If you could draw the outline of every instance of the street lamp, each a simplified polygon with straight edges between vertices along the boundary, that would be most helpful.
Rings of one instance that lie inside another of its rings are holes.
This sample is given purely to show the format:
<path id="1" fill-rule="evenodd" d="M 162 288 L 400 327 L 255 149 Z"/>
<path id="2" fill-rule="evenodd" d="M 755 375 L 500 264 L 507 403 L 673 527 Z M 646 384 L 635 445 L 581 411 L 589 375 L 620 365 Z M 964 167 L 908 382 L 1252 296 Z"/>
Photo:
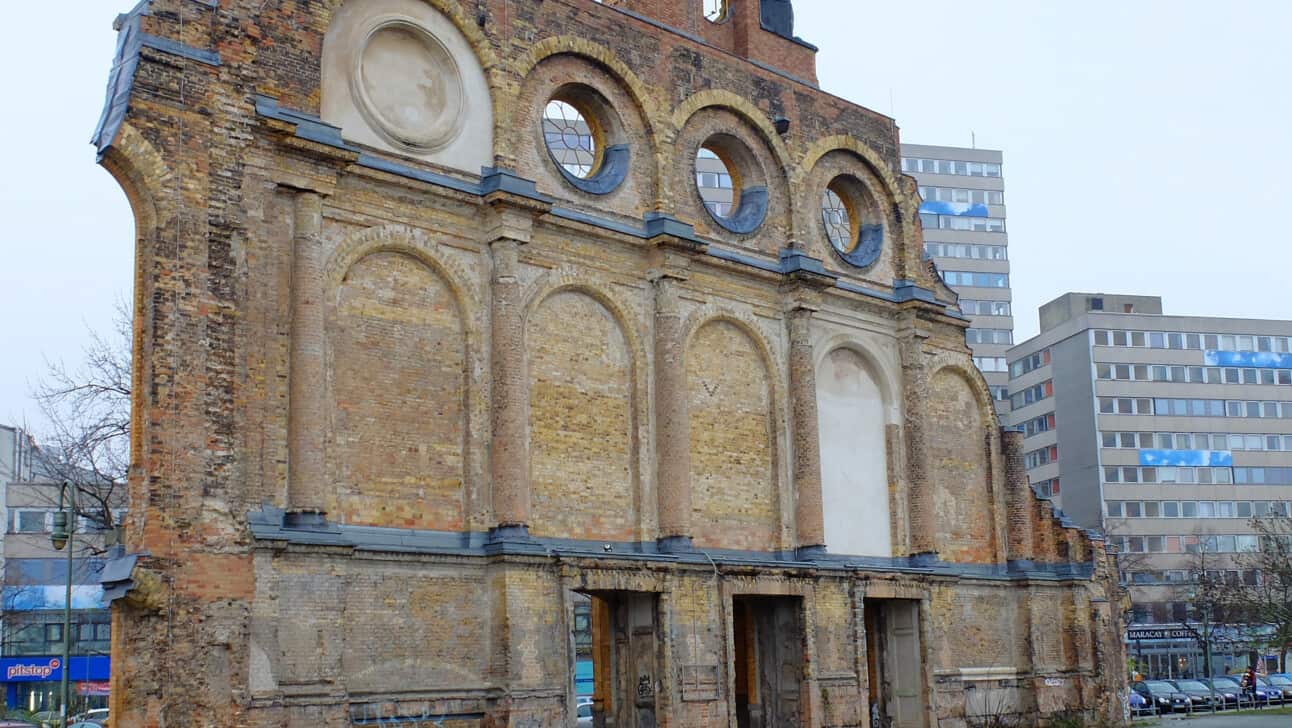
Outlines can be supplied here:
<path id="1" fill-rule="evenodd" d="M 60 726 L 66 728 L 70 698 L 69 691 L 73 569 L 74 536 L 75 530 L 75 487 L 66 479 L 61 485 L 59 495 L 59 509 L 54 514 L 51 541 L 56 550 L 66 550 L 67 567 L 63 629 L 63 644 L 61 686 Z"/>

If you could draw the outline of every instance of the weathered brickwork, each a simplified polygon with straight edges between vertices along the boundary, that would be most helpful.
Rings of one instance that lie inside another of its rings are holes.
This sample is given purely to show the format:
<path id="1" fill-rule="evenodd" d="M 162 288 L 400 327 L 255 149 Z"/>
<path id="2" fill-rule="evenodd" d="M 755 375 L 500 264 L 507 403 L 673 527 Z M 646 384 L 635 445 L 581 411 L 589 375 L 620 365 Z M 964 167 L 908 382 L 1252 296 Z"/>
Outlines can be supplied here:
<path id="1" fill-rule="evenodd" d="M 560 291 L 547 298 L 530 317 L 527 339 L 530 371 L 530 445 L 533 500 L 533 531 L 536 535 L 624 541 L 636 541 L 639 505 L 632 425 L 634 400 L 632 356 L 619 323 L 602 304 L 582 292 Z M 622 504 L 620 508 L 606 509 L 606 502 Z"/>
<path id="2" fill-rule="evenodd" d="M 962 373 L 944 370 L 936 373 L 930 382 L 929 413 L 936 426 L 932 433 L 929 451 L 935 474 L 933 501 L 938 533 L 938 553 L 953 561 L 980 562 L 992 559 L 993 551 L 987 465 L 983 437 L 985 417 L 978 400 Z"/>
<path id="3" fill-rule="evenodd" d="M 923 260 L 916 184 L 900 174 L 896 122 L 816 89 L 814 51 L 781 27 L 763 28 L 758 1 L 735 3 L 723 23 L 704 21 L 699 0 L 300 0 L 296 2 L 153 0 L 120 19 L 124 41 L 98 142 L 102 163 L 126 191 L 137 220 L 134 422 L 126 548 L 138 558 L 113 603 L 113 721 L 120 726 L 356 727 L 394 719 L 407 726 L 573 726 L 576 662 L 595 654 L 594 711 L 601 724 L 644 726 L 871 726 L 872 709 L 902 727 L 963 728 L 991 695 L 1028 725 L 1069 709 L 1116 720 L 1124 681 L 1118 591 L 1103 541 L 1063 525 L 1027 485 L 1017 433 L 1002 433 L 966 345 L 954 295 Z M 571 180 L 549 154 L 540 115 L 554 97 L 582 104 L 604 154 L 590 180 Z M 723 224 L 705 210 L 695 179 L 696 150 L 713 143 L 727 152 L 753 224 Z M 837 179 L 846 183 L 858 239 L 847 257 L 830 245 L 822 220 L 821 195 Z"/>
<path id="4" fill-rule="evenodd" d="M 772 413 L 770 409 L 769 376 L 765 360 L 747 333 L 731 321 L 719 320 L 703 325 L 693 337 L 686 360 L 690 404 L 693 519 L 695 543 L 702 546 L 770 551 L 776 549 L 780 518 L 774 481 L 776 476 L 772 459 Z"/>
<path id="5" fill-rule="evenodd" d="M 328 332 L 330 371 L 327 416 L 333 427 L 325 447 L 332 460 L 328 481 L 338 487 L 324 489 L 323 506 L 339 522 L 364 525 L 457 530 L 465 527 L 463 489 L 465 337 L 458 305 L 444 281 L 425 264 L 402 252 L 376 252 L 353 264 L 333 297 Z"/>

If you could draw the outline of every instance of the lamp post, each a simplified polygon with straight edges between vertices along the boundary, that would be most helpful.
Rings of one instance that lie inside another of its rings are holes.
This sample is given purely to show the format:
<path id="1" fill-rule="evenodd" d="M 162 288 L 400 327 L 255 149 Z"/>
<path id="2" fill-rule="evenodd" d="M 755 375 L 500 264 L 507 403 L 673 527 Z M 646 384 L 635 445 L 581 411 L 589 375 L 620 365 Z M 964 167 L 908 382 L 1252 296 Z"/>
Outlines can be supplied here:
<path id="1" fill-rule="evenodd" d="M 75 524 L 75 487 L 68 481 L 64 481 L 60 487 L 59 500 L 59 509 L 55 512 L 51 541 L 56 550 L 66 549 L 67 566 L 63 631 L 63 645 L 61 683 L 60 690 L 61 700 L 59 725 L 63 728 L 67 725 L 68 711 L 70 698 L 69 691 L 73 572 L 73 559 Z"/>

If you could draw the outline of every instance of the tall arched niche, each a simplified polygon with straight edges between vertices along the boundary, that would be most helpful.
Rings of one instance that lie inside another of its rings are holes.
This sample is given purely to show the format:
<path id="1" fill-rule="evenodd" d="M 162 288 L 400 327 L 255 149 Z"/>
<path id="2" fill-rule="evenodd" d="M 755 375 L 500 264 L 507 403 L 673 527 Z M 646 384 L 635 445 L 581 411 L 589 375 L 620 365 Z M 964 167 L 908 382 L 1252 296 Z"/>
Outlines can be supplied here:
<path id="1" fill-rule="evenodd" d="M 818 427 L 821 458 L 822 490 L 826 545 L 831 552 L 842 554 L 889 557 L 893 554 L 891 509 L 886 456 L 886 403 L 883 389 L 871 365 L 859 352 L 847 347 L 838 347 L 827 353 L 817 366 Z"/>
<path id="2" fill-rule="evenodd" d="M 340 127 L 345 140 L 475 174 L 493 161 L 493 113 L 490 89 L 482 66 L 466 37 L 452 20 L 423 0 L 347 0 L 334 16 L 323 43 L 321 116 L 325 122 Z"/>

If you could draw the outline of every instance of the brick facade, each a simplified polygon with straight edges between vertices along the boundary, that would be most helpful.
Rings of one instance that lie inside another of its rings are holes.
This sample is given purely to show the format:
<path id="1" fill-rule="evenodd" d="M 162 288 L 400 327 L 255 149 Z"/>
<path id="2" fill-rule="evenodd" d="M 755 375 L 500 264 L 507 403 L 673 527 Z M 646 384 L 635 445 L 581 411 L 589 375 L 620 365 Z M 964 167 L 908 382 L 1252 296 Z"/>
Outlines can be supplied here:
<path id="1" fill-rule="evenodd" d="M 126 541 L 139 560 L 114 606 L 112 708 L 115 725 L 356 726 L 399 716 L 409 725 L 573 726 L 575 596 L 592 595 L 601 650 L 635 691 L 628 699 L 607 672 L 598 673 L 597 711 L 640 726 L 870 725 L 873 676 L 890 660 L 914 660 L 921 703 L 899 725 L 964 726 L 987 679 L 1028 722 L 1065 709 L 1120 720 L 1124 677 L 1116 580 L 1102 542 L 1061 524 L 1026 485 L 1017 436 L 999 431 L 985 383 L 973 368 L 952 294 L 922 261 L 915 183 L 900 175 L 895 122 L 817 90 L 812 47 L 759 26 L 757 2 L 737 3 L 722 25 L 702 20 L 699 0 L 599 3 L 588 0 L 225 0 L 151 0 L 118 20 L 124 37 L 99 138 L 101 162 L 126 189 L 137 219 L 135 434 Z M 386 132 L 332 126 L 337 88 L 376 95 L 381 115 L 381 83 L 341 53 L 340 27 L 370 14 L 393 48 L 452 56 L 467 89 L 478 73 L 489 93 L 464 100 L 467 128 L 441 147 Z M 848 555 L 831 550 L 823 511 L 876 506 L 823 498 L 821 472 L 853 454 L 819 446 L 816 371 L 839 348 L 883 417 L 866 455 L 884 462 L 891 552 Z M 548 154 L 538 118 L 548 99 L 572 83 L 604 106 L 603 140 L 629 149 L 623 179 L 610 190 L 587 191 L 567 180 Z M 763 219 L 751 232 L 734 232 L 707 213 L 695 186 L 695 151 L 717 137 L 739 150 L 741 184 L 766 191 Z M 882 232 L 882 249 L 862 268 L 835 253 L 821 226 L 820 195 L 841 174 L 865 197 L 855 213 Z M 898 605 L 915 605 L 914 652 L 894 658 L 900 626 Z M 489 136 L 492 168 L 462 168 L 485 150 L 453 146 Z M 757 661 L 775 653 L 787 669 L 759 672 Z"/>

